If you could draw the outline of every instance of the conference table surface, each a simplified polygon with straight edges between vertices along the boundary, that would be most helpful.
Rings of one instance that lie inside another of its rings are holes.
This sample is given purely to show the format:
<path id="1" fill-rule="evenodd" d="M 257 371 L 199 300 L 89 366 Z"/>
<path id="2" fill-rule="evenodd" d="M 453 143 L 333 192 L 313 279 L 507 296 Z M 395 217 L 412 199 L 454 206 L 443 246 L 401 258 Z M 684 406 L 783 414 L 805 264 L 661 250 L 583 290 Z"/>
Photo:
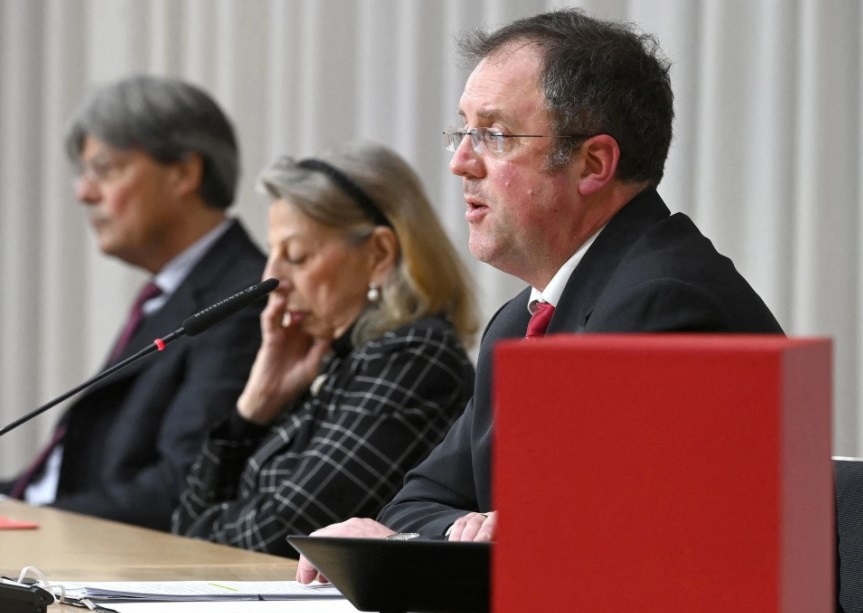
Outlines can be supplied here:
<path id="1" fill-rule="evenodd" d="M 146 581 L 193 580 L 281 581 L 295 579 L 296 560 L 207 542 L 88 516 L 45 507 L 34 507 L 21 502 L 0 497 L 0 517 L 36 522 L 37 529 L 0 530 L 0 574 L 16 579 L 24 566 L 36 567 L 49 581 Z"/>

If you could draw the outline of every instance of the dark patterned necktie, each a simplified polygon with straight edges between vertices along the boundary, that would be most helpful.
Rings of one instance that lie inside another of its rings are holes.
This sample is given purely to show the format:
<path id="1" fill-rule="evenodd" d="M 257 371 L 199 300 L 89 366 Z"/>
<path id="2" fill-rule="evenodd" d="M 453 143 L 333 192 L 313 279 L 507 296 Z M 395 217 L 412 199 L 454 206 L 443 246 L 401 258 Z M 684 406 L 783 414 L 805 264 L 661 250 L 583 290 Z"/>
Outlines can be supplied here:
<path id="1" fill-rule="evenodd" d="M 147 301 L 160 295 L 162 291 L 156 284 L 151 281 L 145 284 L 132 306 L 128 319 L 111 353 L 109 363 L 115 363 L 144 318 L 143 306 Z M 61 423 L 56 429 L 51 439 L 41 451 L 35 459 L 25 470 L 17 480 L 10 491 L 10 496 L 14 498 L 23 499 L 27 488 L 33 480 L 41 474 L 47 461 L 56 447 L 62 443 L 66 430 L 65 424 Z"/>
<path id="2" fill-rule="evenodd" d="M 122 354 L 126 346 L 141 323 L 144 317 L 143 310 L 143 305 L 149 300 L 162 294 L 162 290 L 154 282 L 150 281 L 144 286 L 133 304 L 127 321 L 111 353 L 109 363 L 114 363 Z"/>
<path id="3" fill-rule="evenodd" d="M 534 309 L 527 327 L 526 339 L 540 338 L 544 336 L 555 309 L 554 306 L 547 302 L 536 302 Z"/>

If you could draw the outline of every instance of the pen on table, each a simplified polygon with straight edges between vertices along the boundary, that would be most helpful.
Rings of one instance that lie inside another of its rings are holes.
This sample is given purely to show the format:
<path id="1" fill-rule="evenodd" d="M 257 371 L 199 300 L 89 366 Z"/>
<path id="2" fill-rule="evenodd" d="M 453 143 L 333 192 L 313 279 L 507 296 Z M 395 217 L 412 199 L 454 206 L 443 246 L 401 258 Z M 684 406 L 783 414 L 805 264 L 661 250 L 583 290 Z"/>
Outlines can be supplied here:
<path id="1" fill-rule="evenodd" d="M 232 587 L 212 582 L 209 582 L 209 585 L 220 588 L 232 591 L 238 591 L 237 589 Z"/>

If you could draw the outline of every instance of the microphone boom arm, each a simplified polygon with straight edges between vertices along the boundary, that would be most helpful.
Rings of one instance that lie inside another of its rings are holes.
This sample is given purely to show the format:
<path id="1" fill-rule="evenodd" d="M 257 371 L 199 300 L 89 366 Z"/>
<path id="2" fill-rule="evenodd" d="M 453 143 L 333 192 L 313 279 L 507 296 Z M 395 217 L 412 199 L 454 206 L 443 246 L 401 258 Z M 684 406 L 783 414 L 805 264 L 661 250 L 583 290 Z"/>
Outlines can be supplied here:
<path id="1" fill-rule="evenodd" d="M 151 353 L 163 350 L 167 344 L 184 334 L 184 329 L 180 328 L 162 339 L 156 339 L 148 346 L 129 357 L 115 364 L 47 403 L 0 429 L 0 436 L 14 429 L 88 387 L 102 380 Z"/>
<path id="2" fill-rule="evenodd" d="M 278 280 L 271 278 L 249 287 L 187 318 L 181 327 L 162 338 L 158 338 L 135 354 L 113 365 L 68 391 L 0 429 L 0 436 L 12 430 L 83 390 L 115 373 L 149 354 L 162 350 L 170 343 L 184 335 L 195 336 L 225 318 L 263 297 L 278 286 Z"/>

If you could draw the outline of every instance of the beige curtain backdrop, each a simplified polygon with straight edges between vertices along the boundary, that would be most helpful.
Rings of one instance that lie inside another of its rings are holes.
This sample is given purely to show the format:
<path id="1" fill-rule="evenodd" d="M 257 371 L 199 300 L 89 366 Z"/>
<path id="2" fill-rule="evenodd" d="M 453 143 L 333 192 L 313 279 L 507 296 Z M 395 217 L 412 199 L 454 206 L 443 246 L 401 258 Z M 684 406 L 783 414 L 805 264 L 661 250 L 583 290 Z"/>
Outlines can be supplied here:
<path id="1" fill-rule="evenodd" d="M 524 15 L 571 4 L 602 17 L 632 21 L 658 36 L 672 63 L 677 114 L 675 139 L 661 192 L 672 210 L 687 212 L 744 273 L 792 336 L 830 336 L 834 342 L 835 453 L 849 455 L 863 451 L 860 372 L 863 257 L 857 242 L 861 231 L 861 78 L 863 14 L 859 0 L 596 0 L 572 3 L 529 0 L 0 0 L 0 424 L 4 425 L 97 372 L 143 275 L 99 254 L 72 192 L 70 168 L 60 148 L 65 122 L 80 99 L 93 85 L 137 71 L 185 77 L 209 90 L 232 115 L 242 144 L 244 173 L 235 210 L 264 245 L 266 201 L 253 190 L 256 173 L 276 154 L 310 155 L 327 146 L 358 137 L 392 145 L 418 169 L 451 236 L 472 268 L 485 318 L 522 284 L 474 261 L 467 250 L 460 182 L 449 174 L 439 132 L 453 117 L 466 73 L 455 64 L 453 41 L 456 32 L 478 26 L 495 26 Z M 64 409 L 60 406 L 0 440 L 0 477 L 11 475 L 32 455 Z"/>

